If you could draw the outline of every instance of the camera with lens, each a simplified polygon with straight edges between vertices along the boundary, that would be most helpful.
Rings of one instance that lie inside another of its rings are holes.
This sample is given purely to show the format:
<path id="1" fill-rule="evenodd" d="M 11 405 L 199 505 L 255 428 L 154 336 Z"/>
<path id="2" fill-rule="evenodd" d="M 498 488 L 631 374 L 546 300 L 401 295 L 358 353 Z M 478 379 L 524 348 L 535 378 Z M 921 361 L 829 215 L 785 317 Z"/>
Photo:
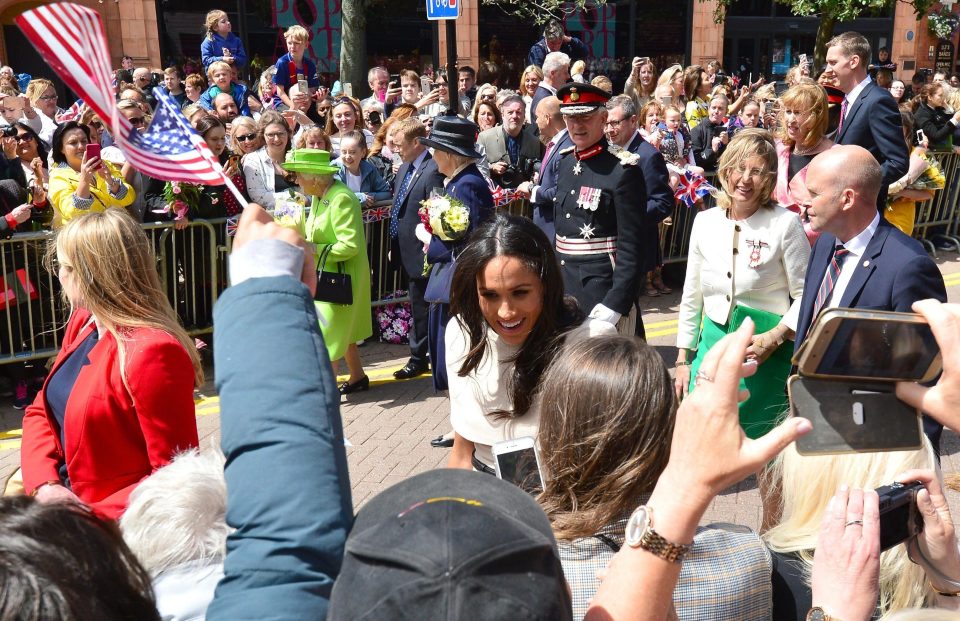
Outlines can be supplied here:
<path id="1" fill-rule="evenodd" d="M 5 126 L 0 129 L 0 136 L 5 137 L 3 138 L 10 137 L 14 137 L 18 134 L 18 130 L 16 126 L 9 125 L 11 126 Z"/>
<path id="2" fill-rule="evenodd" d="M 531 180 L 534 173 L 540 165 L 539 161 L 525 156 L 521 156 L 516 166 L 510 164 L 500 177 L 502 185 L 506 188 L 514 189 L 524 182 Z"/>

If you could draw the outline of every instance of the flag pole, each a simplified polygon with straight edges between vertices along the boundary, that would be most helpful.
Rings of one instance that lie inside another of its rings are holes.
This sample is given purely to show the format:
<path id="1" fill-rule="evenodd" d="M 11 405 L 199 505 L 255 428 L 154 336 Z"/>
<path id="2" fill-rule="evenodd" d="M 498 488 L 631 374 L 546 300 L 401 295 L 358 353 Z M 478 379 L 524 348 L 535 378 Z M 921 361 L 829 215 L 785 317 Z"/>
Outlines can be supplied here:
<path id="1" fill-rule="evenodd" d="M 230 191 L 241 206 L 245 209 L 250 205 L 232 181 L 227 175 L 223 174 L 223 178 L 226 186 Z M 223 170 L 219 164 L 221 173 Z"/>

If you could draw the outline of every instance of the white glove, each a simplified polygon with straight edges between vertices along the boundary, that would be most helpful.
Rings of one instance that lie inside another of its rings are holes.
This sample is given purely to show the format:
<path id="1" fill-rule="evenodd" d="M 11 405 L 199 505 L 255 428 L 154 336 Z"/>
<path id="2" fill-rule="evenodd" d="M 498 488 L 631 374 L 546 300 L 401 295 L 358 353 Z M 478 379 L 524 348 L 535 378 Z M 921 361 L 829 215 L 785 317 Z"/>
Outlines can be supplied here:
<path id="1" fill-rule="evenodd" d="M 622 316 L 621 314 L 608 308 L 601 304 L 597 304 L 592 310 L 589 315 L 589 318 L 595 319 L 607 322 L 615 326 L 618 323 Z"/>
<path id="2" fill-rule="evenodd" d="M 426 245 L 431 242 L 432 236 L 426 229 L 423 223 L 421 223 L 416 225 L 415 232 L 416 238 Z"/>

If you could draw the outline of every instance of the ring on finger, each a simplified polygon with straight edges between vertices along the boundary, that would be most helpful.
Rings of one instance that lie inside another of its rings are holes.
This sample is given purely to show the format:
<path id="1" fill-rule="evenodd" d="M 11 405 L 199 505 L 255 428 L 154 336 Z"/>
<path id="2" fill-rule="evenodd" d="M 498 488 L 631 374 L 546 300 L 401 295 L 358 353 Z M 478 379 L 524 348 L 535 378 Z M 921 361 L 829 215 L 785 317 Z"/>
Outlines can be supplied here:
<path id="1" fill-rule="evenodd" d="M 698 371 L 695 377 L 695 386 L 699 386 L 702 381 L 711 383 L 715 380 L 706 374 L 706 373 L 702 371 Z"/>
<path id="2" fill-rule="evenodd" d="M 845 523 L 845 527 L 847 527 L 853 525 L 858 525 L 862 526 L 864 521 L 857 519 L 854 520 L 850 520 Z"/>

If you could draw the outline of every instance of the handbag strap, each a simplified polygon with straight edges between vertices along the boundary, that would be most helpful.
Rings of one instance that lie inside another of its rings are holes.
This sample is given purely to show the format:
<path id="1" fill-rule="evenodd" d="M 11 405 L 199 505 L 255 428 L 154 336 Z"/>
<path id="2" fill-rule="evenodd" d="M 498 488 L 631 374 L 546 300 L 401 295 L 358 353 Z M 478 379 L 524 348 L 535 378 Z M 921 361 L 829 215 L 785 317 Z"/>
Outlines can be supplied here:
<path id="1" fill-rule="evenodd" d="M 318 272 L 323 272 L 325 269 L 326 262 L 332 249 L 332 244 L 327 244 L 321 252 L 320 259 L 320 264 Z M 342 262 L 336 262 L 337 268 L 337 273 L 342 273 L 343 269 Z"/>

